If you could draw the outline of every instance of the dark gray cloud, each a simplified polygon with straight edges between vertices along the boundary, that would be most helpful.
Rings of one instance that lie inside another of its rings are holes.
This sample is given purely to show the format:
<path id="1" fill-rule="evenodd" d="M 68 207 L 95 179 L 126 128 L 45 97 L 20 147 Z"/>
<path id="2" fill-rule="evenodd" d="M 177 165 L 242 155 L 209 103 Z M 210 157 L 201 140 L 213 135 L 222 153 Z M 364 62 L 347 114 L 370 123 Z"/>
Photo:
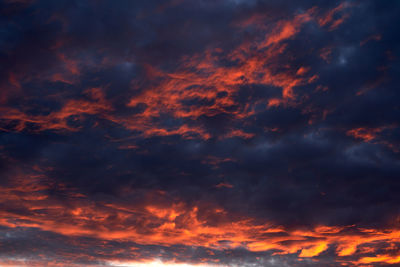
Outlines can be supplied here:
<path id="1" fill-rule="evenodd" d="M 216 263 L 231 266 L 336 266 L 341 263 L 351 266 L 397 264 L 399 240 L 396 235 L 398 219 L 400 159 L 399 120 L 400 116 L 398 15 L 400 8 L 398 1 L 340 1 L 334 4 L 323 1 L 193 1 L 37 1 L 7 0 L 0 3 L 0 183 L 1 239 L 0 262 L 25 259 L 25 265 L 104 265 L 116 259 L 131 261 L 158 259 L 167 261 Z M 341 252 L 344 246 L 352 246 L 352 237 L 360 240 L 349 253 Z M 265 237 L 266 223 L 275 235 Z M 193 238 L 185 239 L 183 233 L 192 232 Z M 330 231 L 320 230 L 321 226 L 329 227 Z"/>

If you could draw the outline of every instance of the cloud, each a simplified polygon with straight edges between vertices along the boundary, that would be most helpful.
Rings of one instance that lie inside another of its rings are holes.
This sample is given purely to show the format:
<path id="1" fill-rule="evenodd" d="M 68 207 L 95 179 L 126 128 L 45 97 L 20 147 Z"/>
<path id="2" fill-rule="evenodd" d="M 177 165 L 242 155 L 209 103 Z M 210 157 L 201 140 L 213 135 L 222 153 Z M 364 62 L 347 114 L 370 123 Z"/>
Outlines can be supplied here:
<path id="1" fill-rule="evenodd" d="M 293 3 L 278 1 L 122 1 L 116 2 L 42 1 L 6 1 L 0 4 L 2 36 L 0 40 L 0 201 L 0 264 L 34 266 L 108 266 L 112 264 L 164 262 L 178 264 L 232 266 L 384 266 L 398 264 L 399 150 L 398 36 L 397 31 L 399 5 L 393 2 L 345 1 L 334 3 L 304 0 Z"/>

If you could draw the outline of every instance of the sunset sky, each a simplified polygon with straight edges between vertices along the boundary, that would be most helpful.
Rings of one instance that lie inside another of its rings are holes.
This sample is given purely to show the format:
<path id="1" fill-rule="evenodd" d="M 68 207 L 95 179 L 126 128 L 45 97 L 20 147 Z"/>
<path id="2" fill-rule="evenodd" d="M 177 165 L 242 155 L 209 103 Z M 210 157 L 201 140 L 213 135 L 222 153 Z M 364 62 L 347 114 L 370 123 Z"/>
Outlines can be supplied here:
<path id="1" fill-rule="evenodd" d="M 177 267 L 387 267 L 400 265 L 400 0 L 357 0 L 351 1 L 295 0 L 0 0 L 0 266 Z"/>

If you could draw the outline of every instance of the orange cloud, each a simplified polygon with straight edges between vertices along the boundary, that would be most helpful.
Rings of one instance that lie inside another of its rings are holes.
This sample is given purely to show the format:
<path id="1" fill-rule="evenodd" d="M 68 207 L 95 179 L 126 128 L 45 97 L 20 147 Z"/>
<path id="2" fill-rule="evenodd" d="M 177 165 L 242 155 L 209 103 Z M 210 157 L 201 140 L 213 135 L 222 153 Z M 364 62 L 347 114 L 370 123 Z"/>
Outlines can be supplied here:
<path id="1" fill-rule="evenodd" d="M 112 109 L 111 105 L 107 102 L 101 89 L 99 88 L 92 88 L 85 91 L 85 93 L 89 99 L 76 99 L 68 100 L 61 109 L 62 110 L 52 112 L 48 115 L 30 115 L 14 108 L 0 107 L 1 114 L 0 118 L 7 121 L 16 121 L 17 124 L 14 130 L 19 131 L 26 129 L 28 122 L 39 126 L 37 131 L 50 130 L 61 130 L 74 131 L 79 130 L 75 127 L 68 125 L 67 119 L 72 116 L 93 115 L 101 115 L 103 113 Z"/>
<path id="2" fill-rule="evenodd" d="M 272 33 L 268 33 L 266 38 L 264 42 L 260 46 L 261 49 L 272 44 L 279 43 L 294 36 L 299 32 L 302 25 L 312 19 L 312 15 L 316 8 L 312 8 L 305 13 L 295 16 L 293 20 L 283 21 L 278 22 L 277 27 L 273 29 Z"/>
<path id="3" fill-rule="evenodd" d="M 395 125 L 389 125 L 385 126 L 374 128 L 361 127 L 352 129 L 347 131 L 346 134 L 355 138 L 363 140 L 365 142 L 371 142 L 377 139 L 378 139 L 380 133 L 386 130 L 389 130 L 395 128 Z"/>
<path id="4" fill-rule="evenodd" d="M 221 207 L 206 203 L 190 206 L 181 201 L 172 201 L 165 199 L 163 192 L 153 192 L 145 197 L 143 202 L 134 204 L 92 201 L 84 196 L 68 190 L 67 201 L 58 201 L 47 194 L 47 189 L 51 186 L 42 175 L 27 175 L 14 178 L 15 182 L 7 187 L 1 186 L 0 204 L 11 209 L 1 209 L 0 214 L 0 225 L 7 227 L 31 227 L 68 236 L 91 237 L 101 240 L 108 240 L 131 241 L 138 244 L 170 246 L 175 245 L 200 246 L 212 249 L 220 249 L 241 247 L 253 252 L 273 250 L 277 254 L 297 254 L 299 258 L 311 258 L 319 255 L 329 248 L 335 248 L 338 261 L 352 263 L 358 265 L 375 262 L 397 263 L 400 255 L 387 255 L 365 256 L 361 253 L 373 253 L 378 245 L 400 242 L 400 229 L 367 229 L 354 226 L 318 226 L 311 229 L 286 229 L 282 226 L 257 222 L 255 219 L 231 213 Z M 350 260 L 347 256 L 354 256 L 359 259 L 354 263 L 354 259 Z M 219 187 L 229 187 L 229 184 L 221 183 Z M 58 185 L 59 190 L 64 190 L 62 185 Z M 367 245 L 368 251 L 363 252 Z"/>
<path id="5" fill-rule="evenodd" d="M 393 129 L 397 127 L 396 125 L 387 125 L 383 126 L 374 128 L 366 127 L 362 127 L 351 129 L 346 132 L 347 135 L 365 142 L 384 145 L 395 152 L 399 152 L 399 146 L 396 144 L 388 141 L 383 138 L 382 139 L 383 133 L 384 132 L 389 132 Z"/>
<path id="6" fill-rule="evenodd" d="M 307 66 L 293 69 L 289 66 L 282 67 L 279 62 L 286 48 L 285 40 L 293 38 L 298 34 L 305 23 L 317 19 L 321 26 L 338 24 L 334 15 L 348 7 L 343 4 L 328 12 L 324 17 L 318 17 L 316 8 L 312 8 L 289 19 L 280 20 L 268 27 L 259 27 L 265 32 L 264 39 L 252 42 L 244 41 L 231 50 L 225 52 L 218 48 L 208 49 L 194 56 L 181 58 L 176 69 L 168 72 L 149 65 L 145 66 L 145 78 L 132 81 L 132 88 L 140 93 L 130 98 L 127 108 L 132 108 L 140 106 L 144 107 L 141 113 L 129 115 L 119 115 L 113 114 L 113 108 L 104 95 L 92 95 L 88 98 L 67 100 L 61 110 L 53 112 L 46 116 L 37 116 L 29 115 L 21 110 L 3 107 L 0 116 L 3 120 L 17 122 L 14 130 L 19 131 L 26 129 L 29 122 L 37 125 L 37 131 L 48 130 L 55 130 L 76 131 L 80 128 L 70 126 L 67 122 L 67 118 L 74 116 L 77 121 L 84 115 L 94 115 L 118 124 L 145 137 L 178 135 L 185 139 L 197 138 L 208 139 L 214 136 L 203 126 L 186 123 L 168 127 L 154 122 L 154 118 L 159 118 L 163 113 L 178 119 L 188 119 L 194 121 L 203 116 L 211 117 L 220 114 L 229 114 L 232 119 L 241 120 L 245 119 L 256 114 L 255 106 L 263 105 L 267 108 L 285 105 L 294 105 L 303 98 L 297 98 L 295 87 L 314 83 L 318 78 Z M 237 102 L 235 97 L 243 86 L 254 84 L 268 86 L 281 90 L 281 96 L 241 104 Z M 56 72 L 51 74 L 50 80 L 72 83 L 79 74 L 80 63 L 64 53 L 57 52 L 58 59 L 64 72 Z M 239 137 L 246 139 L 253 137 L 254 133 L 249 133 L 241 129 L 235 129 L 221 135 L 222 138 Z M 258 15 L 255 19 L 247 22 L 262 25 L 263 16 Z M 221 60 L 229 61 L 233 63 L 225 66 L 220 64 Z M 17 80 L 11 76 L 10 83 L 19 86 Z M 241 23 L 236 27 L 243 27 Z"/>
<path id="7" fill-rule="evenodd" d="M 367 42 L 372 41 L 378 41 L 382 39 L 382 36 L 379 34 L 374 34 L 376 35 L 372 35 L 368 37 L 362 41 L 360 42 L 360 46 L 362 46 L 366 44 Z"/>
<path id="8" fill-rule="evenodd" d="M 357 261 L 356 264 L 361 264 L 378 263 L 382 263 L 393 264 L 400 263 L 400 255 L 394 255 L 396 256 L 390 255 L 378 255 L 374 257 L 364 257 Z"/>
<path id="9" fill-rule="evenodd" d="M 359 127 L 361 128 L 352 129 L 348 131 L 347 130 L 347 135 L 353 136 L 355 138 L 360 139 L 366 142 L 369 142 L 373 140 L 377 137 L 377 134 L 381 132 L 384 129 L 380 128 L 363 128 Z"/>
<path id="10" fill-rule="evenodd" d="M 349 13 L 344 13 L 343 11 L 351 6 L 349 3 L 341 3 L 336 7 L 318 18 L 318 22 L 321 27 L 328 26 L 328 27 L 330 31 L 334 30 L 340 25 L 349 17 Z"/>
<path id="11" fill-rule="evenodd" d="M 218 184 L 214 187 L 219 188 L 233 188 L 234 186 L 232 184 L 224 182 L 222 182 Z"/>

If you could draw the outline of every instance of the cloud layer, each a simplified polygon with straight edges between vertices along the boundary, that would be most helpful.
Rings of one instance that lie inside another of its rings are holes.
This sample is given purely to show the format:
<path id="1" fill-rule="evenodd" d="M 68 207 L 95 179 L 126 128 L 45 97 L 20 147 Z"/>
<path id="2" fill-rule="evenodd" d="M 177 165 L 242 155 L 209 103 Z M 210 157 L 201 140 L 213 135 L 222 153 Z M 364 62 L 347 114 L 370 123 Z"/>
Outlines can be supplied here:
<path id="1" fill-rule="evenodd" d="M 159 261 L 178 263 L 230 266 L 393 266 L 400 263 L 400 235 L 398 206 L 400 202 L 400 145 L 399 40 L 398 31 L 400 3 L 393 1 L 345 1 L 333 2 L 305 0 L 290 3 L 286 1 L 189 0 L 153 1 L 61 1 L 5 0 L 0 5 L 0 263 L 5 266 L 107 266 Z"/>

